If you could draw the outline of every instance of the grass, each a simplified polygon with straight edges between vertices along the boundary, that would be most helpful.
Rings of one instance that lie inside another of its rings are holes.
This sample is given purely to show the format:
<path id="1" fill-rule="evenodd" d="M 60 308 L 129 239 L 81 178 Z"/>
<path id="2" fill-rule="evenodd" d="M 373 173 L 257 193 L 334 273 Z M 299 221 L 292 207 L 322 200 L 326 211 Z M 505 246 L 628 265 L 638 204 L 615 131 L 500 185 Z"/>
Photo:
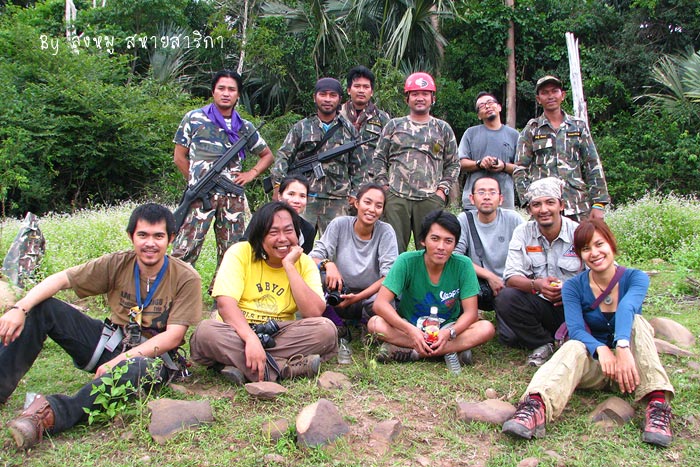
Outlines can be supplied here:
<path id="1" fill-rule="evenodd" d="M 216 422 L 180 434 L 164 446 L 156 444 L 148 433 L 148 417 L 133 417 L 103 426 L 81 425 L 46 440 L 30 452 L 16 452 L 8 436 L 1 437 L 0 465 L 85 466 L 177 465 L 182 466 L 394 466 L 430 465 L 439 466 L 513 466 L 526 457 L 538 457 L 541 466 L 692 466 L 700 457 L 700 424 L 690 417 L 700 418 L 700 374 L 688 364 L 698 358 L 661 357 L 676 389 L 673 427 L 676 438 L 671 448 L 662 451 L 640 441 L 641 408 L 633 422 L 605 433 L 590 423 L 588 416 L 596 405 L 617 392 L 576 392 L 562 416 L 547 427 L 547 437 L 529 442 L 519 442 L 500 435 L 500 427 L 484 423 L 465 423 L 456 419 L 457 402 L 484 400 L 486 388 L 493 388 L 505 401 L 516 402 L 535 370 L 524 365 L 526 352 L 502 347 L 495 340 L 475 350 L 475 365 L 464 369 L 459 376 L 448 375 L 443 361 L 380 365 L 373 360 L 374 350 L 362 348 L 357 338 L 353 342 L 355 364 L 343 366 L 331 362 L 323 364 L 322 371 L 331 370 L 346 374 L 353 383 L 349 391 L 319 389 L 315 380 L 297 380 L 283 383 L 289 392 L 274 401 L 260 401 L 250 398 L 243 388 L 230 388 L 225 381 L 196 365 L 186 386 L 214 391 L 212 396 L 185 395 L 167 387 L 160 396 L 195 400 L 205 397 L 211 402 Z M 130 248 L 124 229 L 132 205 L 78 213 L 72 216 L 48 216 L 39 223 L 47 240 L 47 250 L 40 275 L 44 276 L 112 250 Z M 0 408 L 0 426 L 4 426 L 21 410 L 25 392 L 71 393 L 87 381 L 87 374 L 72 367 L 69 357 L 51 340 L 7 404 Z M 681 300 L 675 290 L 680 270 L 670 262 L 650 263 L 648 257 L 636 263 L 640 268 L 657 270 L 645 308 L 646 317 L 667 316 L 685 325 L 697 336 L 700 332 L 700 307 L 697 301 Z M 303 450 L 295 444 L 294 419 L 301 409 L 323 397 L 334 402 L 350 427 L 350 434 L 321 449 Z M 370 433 L 378 422 L 398 418 L 404 429 L 386 453 L 375 452 L 370 445 Z M 292 428 L 277 444 L 269 441 L 260 429 L 264 421 L 287 418 Z M 208 285 L 215 262 L 213 242 L 208 238 L 198 267 Z M 7 220 L 0 225 L 0 254 L 5 254 L 19 226 L 19 221 Z M 100 318 L 106 313 L 103 301 L 93 299 L 81 303 L 91 315 Z M 62 298 L 75 302 L 73 293 L 65 293 Z M 493 320 L 493 313 L 486 313 L 487 319 Z"/>

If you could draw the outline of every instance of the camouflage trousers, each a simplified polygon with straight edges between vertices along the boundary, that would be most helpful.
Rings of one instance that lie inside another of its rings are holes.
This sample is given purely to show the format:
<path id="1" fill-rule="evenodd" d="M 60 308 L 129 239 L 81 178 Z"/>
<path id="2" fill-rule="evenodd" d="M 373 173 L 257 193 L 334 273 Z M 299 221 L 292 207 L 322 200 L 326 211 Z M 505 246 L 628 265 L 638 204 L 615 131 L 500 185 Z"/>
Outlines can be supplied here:
<path id="1" fill-rule="evenodd" d="M 210 199 L 212 209 L 208 210 L 203 209 L 203 204 L 201 200 L 196 200 L 190 205 L 190 209 L 174 242 L 172 256 L 180 259 L 194 266 L 198 258 L 207 233 L 213 220 L 217 250 L 217 259 L 216 268 L 217 272 L 225 251 L 233 244 L 239 241 L 245 230 L 245 212 L 246 202 L 245 197 L 218 195 L 213 195 Z"/>
<path id="2" fill-rule="evenodd" d="M 320 198 L 309 196 L 306 208 L 302 216 L 306 220 L 317 228 L 317 231 L 321 236 L 330 222 L 337 217 L 348 215 L 348 203 L 347 198 L 339 199 Z"/>
<path id="3" fill-rule="evenodd" d="M 425 216 L 434 210 L 445 208 L 445 201 L 435 194 L 423 200 L 411 200 L 404 198 L 398 196 L 391 191 L 387 191 L 384 211 L 383 220 L 391 225 L 396 234 L 399 254 L 405 252 L 407 248 L 412 234 L 413 234 L 415 249 L 418 250 L 422 248 L 418 240 L 423 220 Z"/>

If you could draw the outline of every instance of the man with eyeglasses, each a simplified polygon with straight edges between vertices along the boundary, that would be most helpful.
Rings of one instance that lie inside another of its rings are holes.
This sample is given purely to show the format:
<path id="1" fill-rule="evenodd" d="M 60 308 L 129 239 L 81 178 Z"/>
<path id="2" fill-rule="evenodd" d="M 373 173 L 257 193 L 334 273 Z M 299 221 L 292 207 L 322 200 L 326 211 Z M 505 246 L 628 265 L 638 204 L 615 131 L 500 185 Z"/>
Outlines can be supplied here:
<path id="1" fill-rule="evenodd" d="M 514 185 L 512 175 L 514 168 L 515 152 L 519 135 L 516 130 L 503 124 L 500 118 L 501 106 L 493 94 L 481 91 L 477 96 L 475 103 L 475 108 L 478 117 L 482 124 L 468 128 L 463 135 L 459 147 L 459 154 L 461 171 L 467 173 L 462 199 L 464 209 L 473 210 L 477 209 L 471 198 L 473 184 L 479 179 L 485 176 L 491 176 L 497 180 L 502 189 L 503 202 L 502 207 L 506 209 L 514 209 Z"/>
<path id="2" fill-rule="evenodd" d="M 479 310 L 494 310 L 493 300 L 505 286 L 502 278 L 508 251 L 508 245 L 516 227 L 525 222 L 522 216 L 515 211 L 501 208 L 503 197 L 498 181 L 492 176 L 488 175 L 478 179 L 474 182 L 470 196 L 470 201 L 476 208 L 476 212 L 466 209 L 457 216 L 461 226 L 461 234 L 454 252 L 471 257 L 482 290 L 486 282 L 492 293 L 492 298 L 479 294 Z"/>

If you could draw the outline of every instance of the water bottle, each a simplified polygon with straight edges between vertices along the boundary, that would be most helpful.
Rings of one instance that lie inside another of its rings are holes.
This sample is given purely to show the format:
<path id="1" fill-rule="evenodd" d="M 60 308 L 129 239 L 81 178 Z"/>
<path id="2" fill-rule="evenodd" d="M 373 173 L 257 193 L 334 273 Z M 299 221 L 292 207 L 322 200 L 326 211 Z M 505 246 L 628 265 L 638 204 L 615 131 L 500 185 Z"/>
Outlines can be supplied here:
<path id="1" fill-rule="evenodd" d="M 441 320 L 438 316 L 438 308 L 434 306 L 430 308 L 430 315 L 425 317 L 419 318 L 420 326 L 426 334 L 426 341 L 429 345 L 437 341 L 438 337 L 438 333 L 440 329 Z"/>
<path id="2" fill-rule="evenodd" d="M 461 373 L 462 369 L 458 354 L 453 352 L 451 353 L 444 354 L 444 358 L 448 369 L 452 374 L 457 374 Z"/>

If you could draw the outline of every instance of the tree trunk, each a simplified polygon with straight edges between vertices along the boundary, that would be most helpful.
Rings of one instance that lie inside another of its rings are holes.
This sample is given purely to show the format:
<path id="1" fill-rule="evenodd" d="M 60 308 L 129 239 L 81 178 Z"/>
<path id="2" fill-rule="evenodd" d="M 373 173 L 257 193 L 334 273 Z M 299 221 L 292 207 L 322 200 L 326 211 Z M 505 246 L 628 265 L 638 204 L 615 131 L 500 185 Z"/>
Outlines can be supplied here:
<path id="1" fill-rule="evenodd" d="M 506 97 L 505 101 L 506 105 L 506 124 L 511 127 L 515 128 L 516 124 L 516 82 L 515 59 L 515 52 L 514 23 L 510 19 L 507 43 L 508 56 L 507 69 L 507 74 Z M 505 0 L 505 5 L 513 9 L 514 7 L 514 0 Z"/>

